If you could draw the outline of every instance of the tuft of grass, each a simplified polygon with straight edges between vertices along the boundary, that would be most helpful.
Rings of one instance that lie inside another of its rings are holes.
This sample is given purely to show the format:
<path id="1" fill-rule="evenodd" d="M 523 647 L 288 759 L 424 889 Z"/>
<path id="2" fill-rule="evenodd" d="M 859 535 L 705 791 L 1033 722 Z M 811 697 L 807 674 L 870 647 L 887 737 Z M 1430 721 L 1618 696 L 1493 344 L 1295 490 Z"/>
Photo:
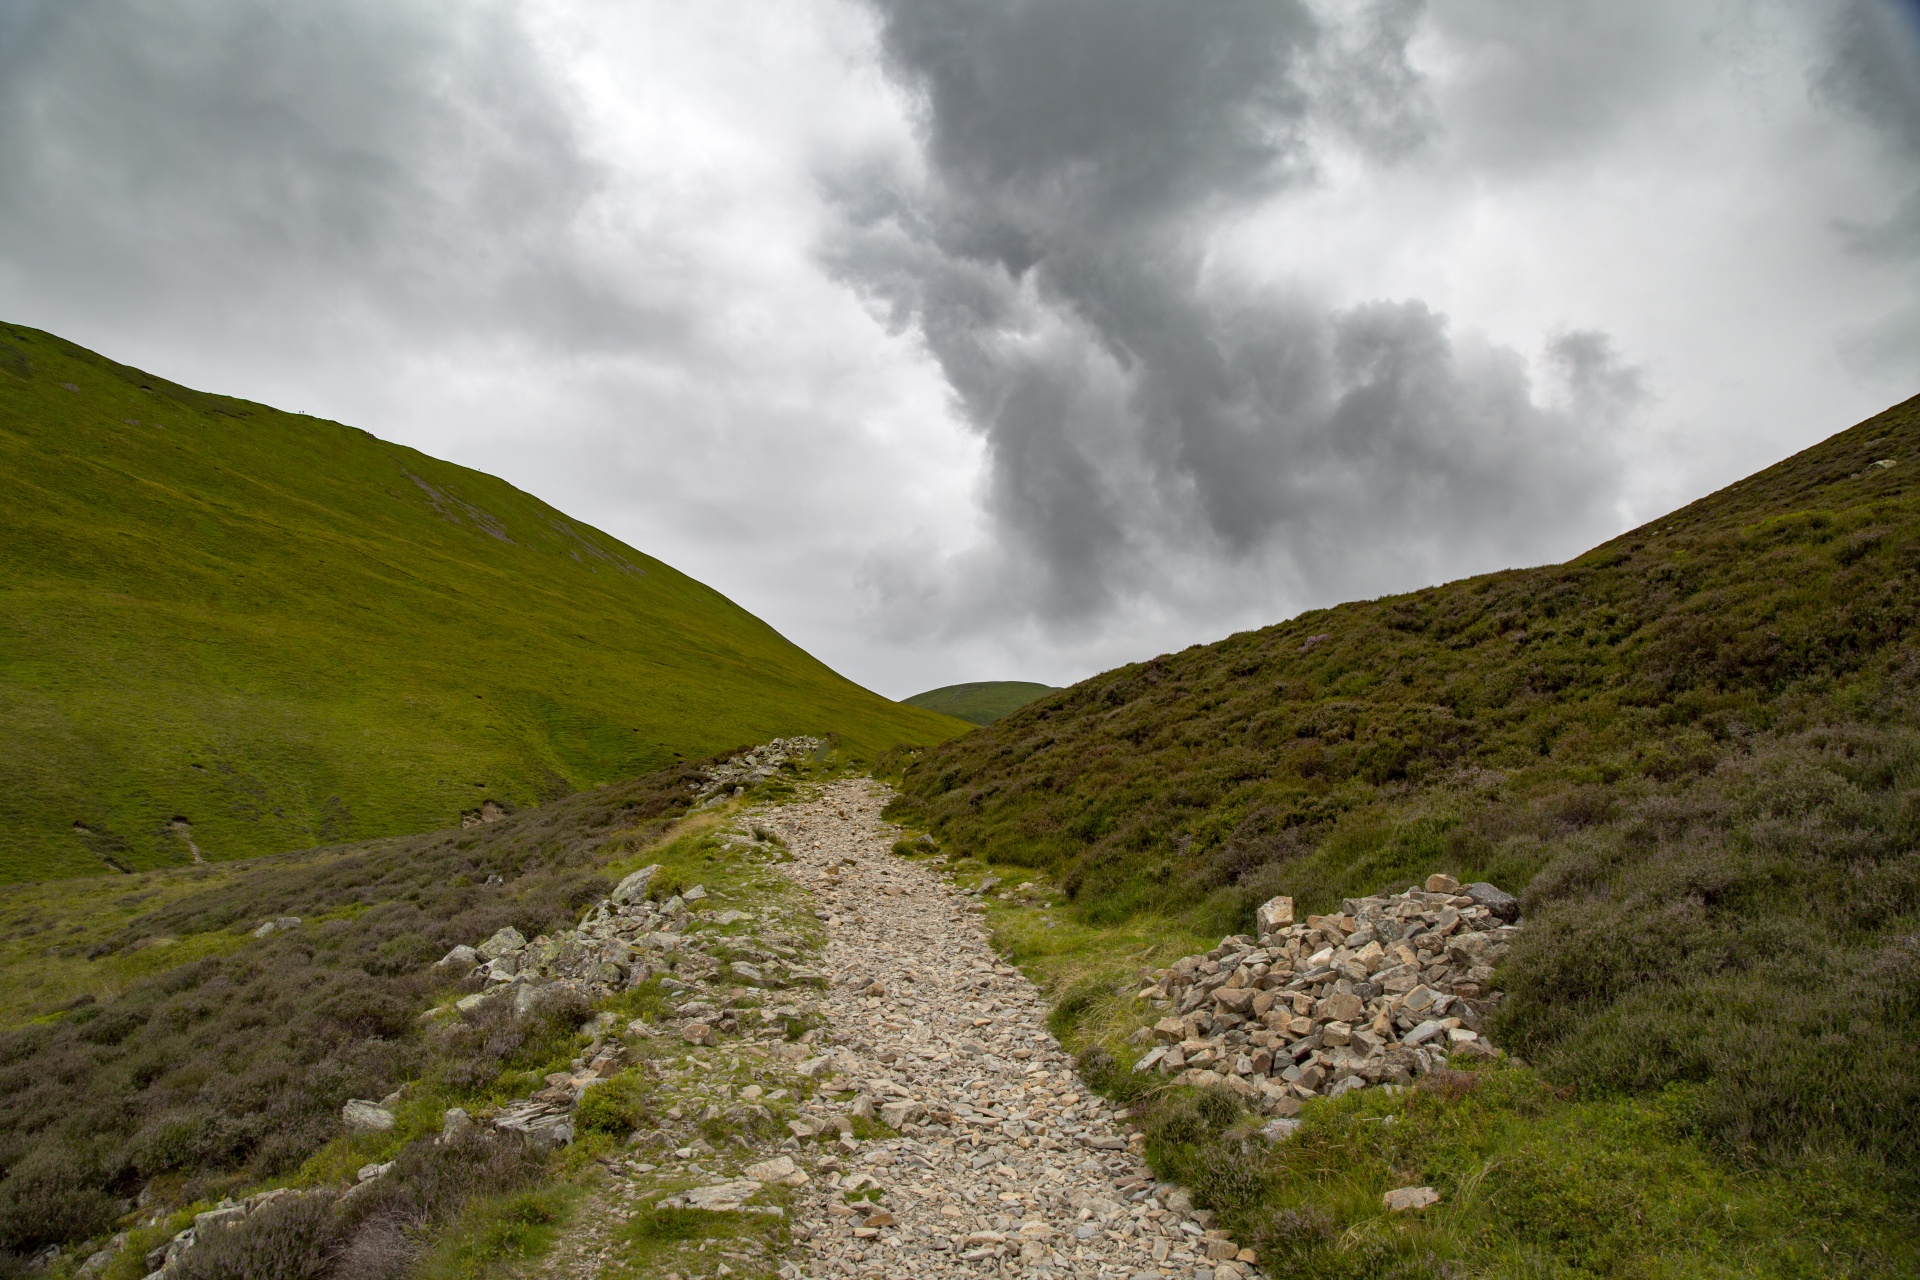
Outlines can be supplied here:
<path id="1" fill-rule="evenodd" d="M 953 736 L 966 722 L 886 700 L 841 677 L 722 595 L 497 479 L 379 440 L 356 428 L 184 388 L 24 326 L 0 326 L 0 724 L 0 882 L 154 869 L 446 827 L 782 735 L 836 735 L 850 756 Z"/>

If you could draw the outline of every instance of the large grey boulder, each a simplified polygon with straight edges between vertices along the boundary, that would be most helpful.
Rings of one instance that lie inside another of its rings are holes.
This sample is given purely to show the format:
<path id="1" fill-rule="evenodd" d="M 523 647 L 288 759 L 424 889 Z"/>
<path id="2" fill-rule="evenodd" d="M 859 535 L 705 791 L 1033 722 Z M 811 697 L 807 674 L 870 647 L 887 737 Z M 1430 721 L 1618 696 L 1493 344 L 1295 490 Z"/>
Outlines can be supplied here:
<path id="1" fill-rule="evenodd" d="M 510 925 L 499 930 L 475 949 L 479 956 L 491 960 L 504 955 L 517 953 L 525 949 L 527 942 L 523 935 Z"/>
<path id="2" fill-rule="evenodd" d="M 1476 902 L 1502 921 L 1510 923 L 1519 917 L 1519 904 L 1518 899 L 1493 885 L 1484 881 L 1467 885 L 1464 892 Z"/>
<path id="3" fill-rule="evenodd" d="M 349 1133 L 372 1133 L 389 1131 L 395 1126 L 395 1118 L 392 1112 L 378 1103 L 369 1100 L 355 1099 L 347 1102 L 342 1109 L 343 1120 Z"/>
<path id="4" fill-rule="evenodd" d="M 662 868 L 657 863 L 635 871 L 624 877 L 614 889 L 610 899 L 615 903 L 625 905 L 644 899 L 648 888 L 652 880 Z"/>

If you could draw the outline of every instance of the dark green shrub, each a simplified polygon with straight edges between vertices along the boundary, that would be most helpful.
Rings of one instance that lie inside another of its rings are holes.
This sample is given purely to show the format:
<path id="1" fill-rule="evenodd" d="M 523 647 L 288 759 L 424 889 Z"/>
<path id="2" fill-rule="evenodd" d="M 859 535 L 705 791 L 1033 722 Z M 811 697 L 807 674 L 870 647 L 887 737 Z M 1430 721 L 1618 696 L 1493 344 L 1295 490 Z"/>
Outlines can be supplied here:
<path id="1" fill-rule="evenodd" d="M 575 1113 L 575 1125 L 584 1133 L 602 1133 L 620 1138 L 651 1122 L 648 1091 L 643 1081 L 632 1073 L 622 1073 L 612 1079 L 588 1089 L 581 1098 Z"/>
<path id="2" fill-rule="evenodd" d="M 12 1166 L 0 1182 L 0 1249 L 21 1254 L 30 1253 L 49 1244 L 90 1237 L 103 1231 L 125 1207 L 106 1191 L 101 1170 L 68 1145 L 56 1142 L 33 1150 Z"/>

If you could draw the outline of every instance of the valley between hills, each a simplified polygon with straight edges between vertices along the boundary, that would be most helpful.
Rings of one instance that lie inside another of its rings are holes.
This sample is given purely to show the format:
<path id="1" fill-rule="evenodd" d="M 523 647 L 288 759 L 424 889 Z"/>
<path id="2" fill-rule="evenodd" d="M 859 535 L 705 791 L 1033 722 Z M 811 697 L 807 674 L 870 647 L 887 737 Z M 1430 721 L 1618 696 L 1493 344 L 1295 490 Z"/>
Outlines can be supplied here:
<path id="1" fill-rule="evenodd" d="M 0 345 L 0 494 L 8 606 L 0 629 L 6 934 L 0 940 L 0 1274 L 132 1277 L 887 1276 L 1476 1277 L 1905 1276 L 1920 1269 L 1920 908 L 1920 398 L 1572 560 L 1339 606 L 1053 688 L 956 686 L 894 704 L 839 677 L 718 594 L 503 484 L 338 426 L 177 387 L 32 330 L 9 329 Z"/>

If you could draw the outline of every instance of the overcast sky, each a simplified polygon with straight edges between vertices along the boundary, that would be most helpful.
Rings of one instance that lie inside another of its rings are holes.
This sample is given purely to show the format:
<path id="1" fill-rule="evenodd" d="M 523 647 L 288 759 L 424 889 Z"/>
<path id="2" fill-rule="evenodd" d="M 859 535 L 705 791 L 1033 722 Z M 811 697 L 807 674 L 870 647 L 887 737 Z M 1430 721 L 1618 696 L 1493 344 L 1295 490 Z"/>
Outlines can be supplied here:
<path id="1" fill-rule="evenodd" d="M 334 418 L 500 476 L 716 586 L 855 679 L 894 697 L 966 679 L 1060 682 L 1316 607 L 1508 566 L 1556 561 L 1920 392 L 1920 0 L 1033 0 L 0 0 L 0 318 L 35 325 L 189 384 Z"/>

